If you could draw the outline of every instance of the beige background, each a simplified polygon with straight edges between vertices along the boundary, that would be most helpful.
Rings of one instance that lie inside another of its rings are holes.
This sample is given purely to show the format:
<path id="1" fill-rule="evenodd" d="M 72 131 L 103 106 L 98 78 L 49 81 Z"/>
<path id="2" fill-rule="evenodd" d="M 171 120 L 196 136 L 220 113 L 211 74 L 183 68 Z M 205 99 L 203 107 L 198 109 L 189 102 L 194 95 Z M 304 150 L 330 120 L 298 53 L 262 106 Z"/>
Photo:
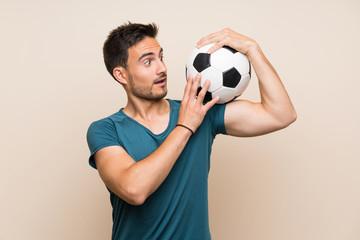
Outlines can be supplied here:
<path id="1" fill-rule="evenodd" d="M 297 110 L 298 120 L 287 129 L 261 137 L 243 139 L 221 136 L 216 139 L 213 151 L 209 191 L 211 231 L 214 239 L 281 240 L 360 240 L 360 219 L 359 106 L 360 3 L 356 0 L 315 1 L 311 0 L 296 1 L 236 0 L 209 1 L 101 1 L 32 1 L 0 0 L 1 33 L 0 56 L 1 158 L 0 239 L 62 239 L 109 239 L 111 232 L 111 210 L 107 192 L 96 171 L 89 167 L 87 160 L 89 154 L 85 138 L 87 127 L 93 121 L 113 113 L 126 103 L 125 92 L 107 73 L 103 64 L 101 47 L 109 31 L 127 20 L 146 23 L 154 21 L 160 25 L 159 41 L 164 48 L 169 77 L 169 98 L 181 98 L 185 80 L 184 65 L 197 40 L 210 33 L 229 27 L 257 40 L 265 53 L 280 74 Z M 242 98 L 258 101 L 257 80 L 254 76 Z"/>

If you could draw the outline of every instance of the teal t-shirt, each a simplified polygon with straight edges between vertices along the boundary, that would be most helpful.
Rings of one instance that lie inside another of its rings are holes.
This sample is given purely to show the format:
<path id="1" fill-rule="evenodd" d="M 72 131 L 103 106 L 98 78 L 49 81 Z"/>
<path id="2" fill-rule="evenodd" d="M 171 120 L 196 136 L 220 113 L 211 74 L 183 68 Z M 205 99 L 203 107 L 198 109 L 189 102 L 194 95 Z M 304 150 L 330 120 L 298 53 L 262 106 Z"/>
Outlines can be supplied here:
<path id="1" fill-rule="evenodd" d="M 147 239 L 198 240 L 204 240 L 211 239 L 208 216 L 208 174 L 210 167 L 210 157 L 213 140 L 218 133 L 226 134 L 224 123 L 224 117 L 225 105 L 214 105 L 207 113 L 202 123 L 189 141 L 167 177 L 157 190 L 147 198 L 143 205 L 137 206 L 128 204 L 109 190 L 111 203 L 113 208 L 113 221 L 112 240 L 143 240 Z M 146 157 L 156 150 L 174 128 L 177 123 L 181 101 L 169 100 L 170 106 L 170 120 L 167 128 L 162 134 L 154 134 L 148 129 L 122 112 L 122 110 L 106 118 L 93 122 L 88 129 L 87 140 L 91 153 L 89 162 L 92 167 L 96 168 L 93 156 L 95 152 L 104 147 L 116 145 L 123 147 L 136 162 Z"/>

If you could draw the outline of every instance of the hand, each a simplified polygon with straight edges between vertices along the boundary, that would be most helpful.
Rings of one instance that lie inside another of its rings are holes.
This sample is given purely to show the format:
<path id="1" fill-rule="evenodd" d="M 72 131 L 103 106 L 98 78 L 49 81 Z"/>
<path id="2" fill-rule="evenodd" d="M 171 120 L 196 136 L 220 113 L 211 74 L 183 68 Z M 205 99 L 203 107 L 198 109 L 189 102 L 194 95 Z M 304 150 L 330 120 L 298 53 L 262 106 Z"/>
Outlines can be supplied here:
<path id="1" fill-rule="evenodd" d="M 226 28 L 221 31 L 213 33 L 207 36 L 202 38 L 197 44 L 198 48 L 202 47 L 211 43 L 216 43 L 206 52 L 210 54 L 221 48 L 221 47 L 225 45 L 230 47 L 246 55 L 247 55 L 254 49 L 258 48 L 258 44 L 252 39 L 238 33 L 228 28 Z"/>
<path id="2" fill-rule="evenodd" d="M 186 126 L 190 128 L 194 133 L 202 122 L 207 112 L 219 99 L 219 97 L 217 97 L 208 102 L 204 105 L 203 103 L 206 91 L 208 90 L 210 84 L 210 80 L 206 80 L 202 89 L 198 94 L 198 96 L 196 96 L 198 88 L 201 78 L 201 74 L 197 74 L 193 82 L 193 76 L 190 75 L 187 81 L 179 113 L 178 123 Z"/>

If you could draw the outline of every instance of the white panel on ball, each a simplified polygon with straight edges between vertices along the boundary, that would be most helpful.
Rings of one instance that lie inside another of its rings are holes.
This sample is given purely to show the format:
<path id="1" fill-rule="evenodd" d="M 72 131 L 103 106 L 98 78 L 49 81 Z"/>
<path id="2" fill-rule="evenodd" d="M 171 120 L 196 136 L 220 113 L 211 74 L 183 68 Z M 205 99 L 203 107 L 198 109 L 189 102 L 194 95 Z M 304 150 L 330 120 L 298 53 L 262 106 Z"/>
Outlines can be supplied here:
<path id="1" fill-rule="evenodd" d="M 222 76 L 222 72 L 214 68 L 210 67 L 201 72 L 201 82 L 200 84 L 202 88 L 205 82 L 207 78 L 208 79 L 212 82 L 211 83 L 208 90 L 210 92 L 212 92 L 223 86 Z"/>
<path id="2" fill-rule="evenodd" d="M 225 48 L 220 48 L 220 49 L 211 54 L 210 62 L 212 67 L 214 67 L 222 71 L 226 71 L 228 70 L 234 66 L 234 54 L 230 51 Z"/>
<path id="3" fill-rule="evenodd" d="M 186 75 L 187 79 L 191 74 L 193 77 L 194 79 L 195 77 L 198 73 L 198 72 L 192 65 L 188 65 L 186 71 Z"/>
<path id="4" fill-rule="evenodd" d="M 234 54 L 234 66 L 238 71 L 241 75 L 242 76 L 249 74 L 250 68 L 249 62 L 246 56 L 246 55 L 243 54 L 239 52 L 238 52 Z"/>
<path id="5" fill-rule="evenodd" d="M 196 48 L 195 48 L 190 55 L 190 56 L 187 63 L 187 67 L 193 66 L 193 62 L 196 56 L 200 53 L 200 49 Z"/>
<path id="6" fill-rule="evenodd" d="M 231 101 L 234 98 L 235 94 L 235 89 L 233 88 L 221 87 L 221 88 L 213 92 L 212 95 L 214 97 L 219 96 L 220 98 L 220 100 L 216 103 L 221 104 Z"/>
<path id="7" fill-rule="evenodd" d="M 237 96 L 239 96 L 244 92 L 248 85 L 250 81 L 250 75 L 248 74 L 244 76 L 241 79 L 240 83 L 236 86 L 235 91 Z"/>

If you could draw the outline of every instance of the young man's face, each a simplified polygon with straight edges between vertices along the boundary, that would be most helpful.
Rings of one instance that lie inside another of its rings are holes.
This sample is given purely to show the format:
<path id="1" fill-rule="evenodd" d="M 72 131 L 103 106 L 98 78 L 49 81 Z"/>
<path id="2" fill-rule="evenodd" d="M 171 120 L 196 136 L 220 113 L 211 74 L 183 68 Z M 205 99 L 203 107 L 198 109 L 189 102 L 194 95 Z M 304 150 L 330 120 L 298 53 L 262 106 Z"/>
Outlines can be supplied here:
<path id="1" fill-rule="evenodd" d="M 167 70 L 164 62 L 163 61 L 163 51 L 156 39 L 147 37 L 135 45 L 129 48 L 128 53 L 129 54 L 128 61 L 128 78 L 129 90 L 128 94 L 132 94 L 136 97 L 148 100 L 158 100 L 166 96 L 167 92 Z"/>

